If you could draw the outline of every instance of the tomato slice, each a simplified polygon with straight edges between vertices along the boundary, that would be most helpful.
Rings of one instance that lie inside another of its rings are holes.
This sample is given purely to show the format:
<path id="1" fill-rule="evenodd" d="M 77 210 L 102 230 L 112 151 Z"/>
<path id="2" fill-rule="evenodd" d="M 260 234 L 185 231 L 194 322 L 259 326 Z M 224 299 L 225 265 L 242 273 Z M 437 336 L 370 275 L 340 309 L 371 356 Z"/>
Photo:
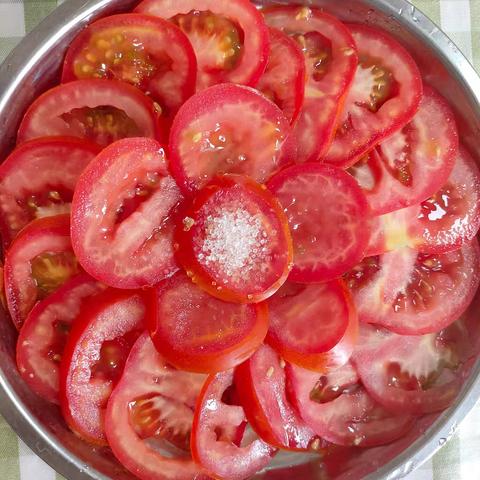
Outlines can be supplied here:
<path id="1" fill-rule="evenodd" d="M 248 0 L 230 0 L 226 3 L 213 0 L 144 0 L 134 11 L 167 19 L 179 26 L 188 37 L 193 46 L 198 61 L 197 91 L 218 83 L 229 82 L 254 86 L 264 71 L 268 59 L 269 43 L 268 31 L 262 16 Z"/>
<path id="2" fill-rule="evenodd" d="M 87 441 L 97 444 L 106 444 L 104 429 L 104 419 L 107 402 L 114 386 L 119 380 L 131 347 L 142 331 L 145 314 L 145 306 L 140 294 L 109 289 L 91 298 L 83 307 L 73 326 L 65 347 L 60 372 L 60 404 L 64 418 L 72 430 Z"/>
<path id="3" fill-rule="evenodd" d="M 424 93 L 419 109 L 411 122 L 381 143 L 365 157 L 365 161 L 361 161 L 352 167 L 352 173 L 359 182 L 365 192 L 373 214 L 380 215 L 422 202 L 437 192 L 447 181 L 454 167 L 458 152 L 458 135 L 454 115 L 445 99 L 430 87 L 424 86 Z"/>
<path id="4" fill-rule="evenodd" d="M 222 84 L 210 88 L 194 96 L 183 105 L 174 120 L 170 134 L 169 153 L 170 167 L 172 174 L 185 194 L 192 194 L 206 185 L 216 174 L 231 173 L 248 175 L 262 184 L 275 172 L 295 159 L 288 120 L 276 105 L 252 89 L 230 84 Z"/>
<path id="5" fill-rule="evenodd" d="M 292 254 L 291 238 L 286 219 L 277 201 L 265 188 L 246 177 L 238 175 L 227 175 L 217 178 L 203 189 L 183 211 L 175 232 L 176 252 L 178 260 L 194 283 L 211 295 L 224 300 L 239 303 L 257 303 L 271 296 L 285 281 L 291 268 Z"/>
<path id="6" fill-rule="evenodd" d="M 154 140 L 145 138 L 122 139 L 104 149 L 87 168 L 79 178 L 72 204 L 72 241 L 73 247 L 83 268 L 94 277 L 111 286 L 119 288 L 136 288 L 154 284 L 169 276 L 177 270 L 172 248 L 173 222 L 170 218 L 182 197 L 173 179 L 169 176 L 164 151 L 160 144 Z"/>
<path id="7" fill-rule="evenodd" d="M 367 255 L 375 255 L 407 246 L 426 253 L 441 253 L 454 250 L 471 241 L 477 233 L 480 227 L 480 172 L 474 160 L 462 146 L 454 167 L 445 185 L 432 196 L 420 204 L 373 218 L 372 236 L 367 251 Z"/>
<path id="8" fill-rule="evenodd" d="M 276 28 L 269 28 L 270 42 L 270 52 L 265 72 L 260 79 L 255 88 L 261 92 L 279 106 L 291 124 L 295 123 L 303 104 L 305 87 L 305 63 L 302 51 L 296 42 Z"/>
<path id="9" fill-rule="evenodd" d="M 122 81 L 98 79 L 85 79 L 71 82 L 54 87 L 37 98 L 29 107 L 20 125 L 17 137 L 17 143 L 45 136 L 68 135 L 92 141 L 100 145 L 105 146 L 121 138 L 142 136 L 152 138 L 164 139 L 165 129 L 161 115 L 161 108 L 135 87 Z"/>
<path id="10" fill-rule="evenodd" d="M 29 313 L 37 301 L 45 298 L 53 292 L 70 278 L 79 272 L 79 266 L 72 250 L 70 239 L 70 223 L 68 215 L 58 215 L 35 220 L 23 228 L 5 255 L 4 278 L 6 298 L 9 312 L 13 322 L 18 330 L 22 326 Z"/>
<path id="11" fill-rule="evenodd" d="M 279 200 L 287 215 L 293 240 L 294 252 L 294 265 L 289 279 L 296 282 L 306 283 L 327 281 L 339 277 L 362 259 L 370 237 L 369 225 L 367 221 L 369 215 L 366 197 L 354 179 L 347 173 L 335 167 L 316 163 L 310 163 L 303 165 L 297 165 L 284 170 L 272 178 L 268 183 L 268 187 Z"/>
<path id="12" fill-rule="evenodd" d="M 480 282 L 480 249 L 476 239 L 456 251 L 440 254 L 423 254 L 409 248 L 392 251 L 381 256 L 369 257 L 351 271 L 346 277 L 349 286 L 352 290 L 360 321 L 367 323 L 375 323 L 400 334 L 409 335 L 419 335 L 438 331 L 455 321 L 466 309 L 472 300 Z"/>
<path id="13" fill-rule="evenodd" d="M 195 54 L 189 40 L 179 28 L 163 19 L 137 13 L 113 15 L 99 20 L 91 24 L 78 35 L 69 47 L 65 59 L 62 75 L 62 83 L 78 79 L 101 78 L 122 80 L 135 86 L 151 96 L 170 112 L 175 111 L 195 92 L 196 72 L 197 68 Z"/>
<path id="14" fill-rule="evenodd" d="M 179 273 L 162 282 L 148 294 L 148 312 L 147 321 L 154 344 L 168 362 L 180 369 L 194 372 L 207 373 L 226 370 L 235 366 L 247 359 L 260 346 L 268 330 L 268 309 L 266 304 L 240 304 L 228 303 L 214 298 L 193 284 L 191 280 L 183 273 Z"/>
<path id="15" fill-rule="evenodd" d="M 353 80 L 358 61 L 355 43 L 348 29 L 337 19 L 318 9 L 302 6 L 277 6 L 263 10 L 267 25 L 280 29 L 295 39 L 303 51 L 306 67 L 306 76 L 304 104 L 295 129 L 299 145 L 299 162 L 316 161 L 326 154 L 334 135 L 340 108 Z"/>
<path id="16" fill-rule="evenodd" d="M 318 450 L 321 444 L 320 440 L 298 415 L 286 397 L 286 390 L 285 363 L 270 346 L 265 345 L 260 347 L 252 357 L 235 369 L 234 376 L 241 404 L 249 422 L 253 428 L 264 441 L 277 448 L 293 450 Z"/>
<path id="17" fill-rule="evenodd" d="M 369 447 L 388 443 L 404 435 L 412 426 L 412 417 L 402 414 L 394 415 L 385 410 L 380 404 L 373 400 L 365 390 L 358 382 L 358 378 L 349 364 L 340 369 L 339 373 L 334 372 L 330 375 L 323 375 L 303 369 L 295 365 L 287 364 L 287 377 L 291 397 L 304 421 L 319 435 L 328 441 L 340 445 L 363 447 Z"/>
<path id="18" fill-rule="evenodd" d="M 349 24 L 348 27 L 357 46 L 359 62 L 356 74 L 340 115 L 334 140 L 324 160 L 340 167 L 350 167 L 372 148 L 390 135 L 399 130 L 412 120 L 418 109 L 422 96 L 422 80 L 418 68 L 410 54 L 392 37 L 380 29 L 360 24 Z"/>
<path id="19" fill-rule="evenodd" d="M 191 441 L 192 456 L 197 463 L 201 465 L 215 478 L 229 480 L 245 480 L 269 464 L 276 451 L 272 446 L 257 438 L 242 447 L 223 440 L 219 433 L 223 430 L 240 425 L 246 421 L 245 412 L 241 406 L 224 403 L 224 395 L 232 385 L 234 380 L 233 371 L 229 370 L 209 376 L 201 392 L 197 403 L 193 425 Z"/>
<path id="20" fill-rule="evenodd" d="M 22 228 L 35 218 L 69 213 L 71 200 L 77 179 L 80 174 L 89 162 L 99 153 L 100 149 L 97 145 L 71 137 L 48 137 L 30 141 L 18 147 L 0 166 L 0 227 L 4 244 L 8 246 Z"/>
<path id="21" fill-rule="evenodd" d="M 101 291 L 104 287 L 86 274 L 82 273 L 74 277 L 68 281 L 46 299 L 40 302 L 32 309 L 20 331 L 16 350 L 17 366 L 22 377 L 31 389 L 43 398 L 53 403 L 59 403 L 59 367 L 67 339 L 73 322 L 78 315 L 85 299 Z"/>
<path id="22" fill-rule="evenodd" d="M 111 449 L 122 465 L 142 480 L 152 480 L 160 478 L 167 480 L 207 480 L 200 467 L 195 465 L 188 454 L 177 450 L 169 451 L 168 443 L 177 444 L 181 441 L 188 445 L 196 400 L 206 376 L 176 370 L 168 366 L 165 361 L 156 350 L 147 333 L 141 335 L 133 346 L 128 358 L 121 378 L 109 399 L 105 419 L 105 432 Z"/>
<path id="23" fill-rule="evenodd" d="M 337 280 L 328 283 L 309 285 L 299 285 L 288 282 L 273 296 L 268 301 L 269 308 L 270 326 L 266 341 L 286 360 L 308 369 L 323 372 L 337 368 L 347 362 L 355 346 L 358 330 L 358 322 L 356 309 L 350 294 L 343 282 Z"/>
<path id="24" fill-rule="evenodd" d="M 451 405 L 462 385 L 462 377 L 459 364 L 461 351 L 456 343 L 449 340 L 447 331 L 425 335 L 406 336 L 396 334 L 369 326 L 362 325 L 359 343 L 352 359 L 364 386 L 372 397 L 390 411 L 420 415 L 444 410 Z"/>

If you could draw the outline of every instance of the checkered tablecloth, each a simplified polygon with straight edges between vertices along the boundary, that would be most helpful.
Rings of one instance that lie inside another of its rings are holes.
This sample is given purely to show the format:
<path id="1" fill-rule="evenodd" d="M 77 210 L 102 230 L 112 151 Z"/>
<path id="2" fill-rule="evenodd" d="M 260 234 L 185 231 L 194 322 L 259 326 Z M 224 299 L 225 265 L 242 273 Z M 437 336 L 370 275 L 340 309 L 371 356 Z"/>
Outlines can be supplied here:
<path id="1" fill-rule="evenodd" d="M 461 426 L 456 434 L 433 459 L 408 476 L 406 480 L 480 480 L 480 403 Z M 480 0 L 412 0 L 414 4 L 438 24 L 447 33 L 480 72 Z M 0 480 L 58 480 L 63 479 L 34 454 L 29 449 L 15 434 L 0 416 Z M 0 0 L 0 63 L 19 41 L 27 33 L 59 4 L 66 0 Z"/>

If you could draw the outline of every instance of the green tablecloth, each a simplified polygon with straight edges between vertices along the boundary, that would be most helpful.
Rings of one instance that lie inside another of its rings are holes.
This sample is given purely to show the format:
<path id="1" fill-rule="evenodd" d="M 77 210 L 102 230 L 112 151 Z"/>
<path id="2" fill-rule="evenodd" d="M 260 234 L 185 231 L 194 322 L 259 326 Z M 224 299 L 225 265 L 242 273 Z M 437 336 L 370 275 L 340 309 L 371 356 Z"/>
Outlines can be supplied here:
<path id="1" fill-rule="evenodd" d="M 456 434 L 435 457 L 406 478 L 409 480 L 473 480 L 480 479 L 480 403 L 461 426 Z M 480 0 L 413 0 L 414 4 L 436 22 L 453 40 L 480 72 Z M 0 62 L 4 59 L 8 53 L 20 40 L 29 31 L 62 1 L 52 0 L 0 0 Z M 31 452 L 0 417 L 0 480 L 53 480 L 62 478 Z"/>

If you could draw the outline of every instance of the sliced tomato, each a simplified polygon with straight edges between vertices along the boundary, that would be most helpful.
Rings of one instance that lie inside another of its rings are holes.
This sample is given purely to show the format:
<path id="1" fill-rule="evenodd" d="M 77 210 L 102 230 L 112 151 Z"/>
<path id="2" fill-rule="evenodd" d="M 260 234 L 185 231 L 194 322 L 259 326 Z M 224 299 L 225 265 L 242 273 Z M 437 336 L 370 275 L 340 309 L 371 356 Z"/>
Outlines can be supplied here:
<path id="1" fill-rule="evenodd" d="M 168 365 L 156 350 L 147 333 L 141 335 L 133 346 L 127 361 L 120 381 L 115 388 L 109 400 L 105 417 L 105 430 L 109 445 L 121 464 L 141 480 L 155 480 L 161 476 L 162 480 L 207 480 L 200 467 L 194 464 L 189 455 L 182 451 L 169 449 L 168 443 L 188 445 L 196 400 L 206 376 L 176 370 Z"/>
<path id="2" fill-rule="evenodd" d="M 412 426 L 412 417 L 403 414 L 395 415 L 385 410 L 380 404 L 373 400 L 360 384 L 350 365 L 341 367 L 341 372 L 325 376 L 287 363 L 287 378 L 291 397 L 304 421 L 319 435 L 328 441 L 340 445 L 363 447 L 369 447 L 388 443 L 404 435 Z M 339 379 L 343 383 L 337 383 Z"/>
<path id="3" fill-rule="evenodd" d="M 393 251 L 381 256 L 369 257 L 351 271 L 346 277 L 349 286 L 352 290 L 360 321 L 367 323 L 375 323 L 400 334 L 417 335 L 439 331 L 455 321 L 466 309 L 472 300 L 480 282 L 480 249 L 476 239 L 460 249 L 443 254 L 423 254 L 407 248 Z"/>
<path id="4" fill-rule="evenodd" d="M 444 410 L 451 405 L 461 387 L 463 380 L 460 370 L 461 346 L 449 339 L 448 330 L 426 335 L 409 336 L 396 334 L 366 325 L 362 325 L 359 343 L 352 358 L 361 380 L 370 395 L 387 409 L 393 412 L 420 415 Z"/>
<path id="5" fill-rule="evenodd" d="M 15 326 L 20 329 L 29 313 L 37 301 L 44 299 L 53 292 L 70 278 L 79 272 L 79 266 L 73 252 L 70 240 L 70 223 L 68 215 L 58 215 L 35 220 L 23 228 L 5 255 L 4 277 L 6 298 L 9 312 Z"/>
<path id="6" fill-rule="evenodd" d="M 268 345 L 262 345 L 252 357 L 236 368 L 234 373 L 235 383 L 241 403 L 250 424 L 260 437 L 269 444 L 278 448 L 293 450 L 316 450 L 320 448 L 320 439 L 315 434 L 302 420 L 287 399 L 286 394 L 285 362 Z"/>
<path id="7" fill-rule="evenodd" d="M 178 273 L 174 276 L 162 282 L 148 293 L 148 310 L 147 323 L 155 346 L 169 363 L 183 370 L 204 373 L 223 371 L 238 365 L 252 355 L 261 344 L 268 330 L 268 309 L 266 304 L 239 304 L 229 303 L 213 298 L 207 293 L 199 288 L 183 273 Z"/>
<path id="8" fill-rule="evenodd" d="M 197 67 L 195 54 L 189 40 L 179 28 L 163 19 L 137 13 L 113 15 L 99 20 L 91 24 L 78 35 L 68 49 L 65 59 L 62 75 L 62 83 L 78 79 L 101 78 L 122 80 L 136 86 L 152 97 L 170 112 L 175 112 L 195 91 L 196 73 Z"/>
<path id="9" fill-rule="evenodd" d="M 367 155 L 364 161 L 360 161 L 352 167 L 352 173 L 365 191 L 373 215 L 379 215 L 420 203 L 436 193 L 447 181 L 453 169 L 458 153 L 458 135 L 454 115 L 445 99 L 430 87 L 424 86 L 424 93 L 419 109 L 412 121 L 384 141 Z"/>
<path id="10" fill-rule="evenodd" d="M 454 250 L 471 241 L 477 233 L 480 227 L 480 172 L 475 162 L 468 152 L 462 147 L 459 152 L 455 165 L 445 185 L 432 196 L 420 204 L 373 218 L 372 236 L 367 251 L 367 255 L 374 255 L 404 247 L 410 247 L 426 253 L 441 253 Z"/>
<path id="11" fill-rule="evenodd" d="M 72 241 L 73 247 L 83 268 L 94 277 L 111 286 L 119 288 L 136 288 L 154 284 L 169 276 L 177 270 L 172 248 L 173 222 L 170 218 L 182 197 L 173 179 L 168 173 L 164 151 L 160 144 L 154 140 L 145 138 L 122 139 L 104 149 L 79 177 L 72 204 Z"/>
<path id="12" fill-rule="evenodd" d="M 240 406 L 224 403 L 224 396 L 233 383 L 233 371 L 229 370 L 209 376 L 202 390 L 197 403 L 193 425 L 191 441 L 192 456 L 197 463 L 201 465 L 215 478 L 227 480 L 245 480 L 269 464 L 276 451 L 273 447 L 257 438 L 242 446 L 238 446 L 230 442 L 224 441 L 219 433 L 234 426 L 238 426 L 246 421 L 244 409 Z"/>
<path id="13" fill-rule="evenodd" d="M 16 356 L 18 369 L 22 377 L 32 390 L 46 400 L 55 403 L 59 403 L 59 368 L 66 342 L 74 320 L 78 315 L 85 299 L 101 291 L 104 287 L 86 274 L 82 273 L 74 277 L 68 281 L 46 299 L 38 303 L 31 311 L 21 329 L 17 343 Z"/>
<path id="14" fill-rule="evenodd" d="M 25 143 L 17 148 L 0 166 L 0 227 L 4 245 L 8 246 L 22 228 L 35 218 L 56 215 L 69 212 L 74 188 L 79 175 L 100 150 L 98 146 L 92 143 L 71 137 L 46 137 Z"/>
<path id="15" fill-rule="evenodd" d="M 246 177 L 238 175 L 226 175 L 217 178 L 204 188 L 183 211 L 175 232 L 176 252 L 178 260 L 194 283 L 210 294 L 223 300 L 240 303 L 257 303 L 271 296 L 285 281 L 291 268 L 292 254 L 292 246 L 286 218 L 278 202 L 265 188 Z"/>
<path id="16" fill-rule="evenodd" d="M 295 129 L 299 147 L 299 162 L 315 161 L 323 157 L 327 152 L 334 135 L 339 111 L 350 86 L 353 80 L 358 61 L 355 43 L 348 29 L 337 19 L 318 9 L 302 6 L 277 6 L 263 10 L 267 25 L 280 29 L 295 39 L 303 51 L 306 67 L 306 76 L 304 104 Z M 291 60 L 283 58 L 283 62 L 288 64 Z"/>
<path id="17" fill-rule="evenodd" d="M 358 331 L 358 322 L 356 309 L 350 294 L 343 282 L 337 280 L 328 283 L 311 285 L 299 285 L 288 282 L 274 295 L 268 301 L 269 309 L 270 325 L 266 341 L 284 358 L 288 361 L 309 369 L 322 372 L 331 370 L 343 365 L 348 361 L 355 345 Z"/>
<path id="18" fill-rule="evenodd" d="M 98 79 L 88 79 L 75 81 L 57 86 L 44 93 L 31 104 L 20 125 L 17 137 L 17 144 L 33 139 L 46 136 L 67 135 L 89 140 L 103 146 L 107 145 L 121 138 L 141 136 L 165 140 L 165 128 L 161 115 L 161 109 L 149 98 L 136 88 L 122 81 Z"/>
<path id="19" fill-rule="evenodd" d="M 60 372 L 60 403 L 64 419 L 72 430 L 87 441 L 98 444 L 106 444 L 104 429 L 104 419 L 106 406 L 114 385 L 119 381 L 130 349 L 142 331 L 145 314 L 145 306 L 140 294 L 108 289 L 89 299 L 83 307 L 73 326 L 65 347 Z"/>
<path id="20" fill-rule="evenodd" d="M 305 63 L 302 51 L 296 42 L 276 28 L 269 28 L 270 42 L 270 52 L 266 69 L 256 86 L 257 89 L 279 106 L 291 124 L 295 123 L 303 104 L 305 87 Z"/>
<path id="21" fill-rule="evenodd" d="M 222 84 L 210 88 L 194 96 L 183 105 L 174 120 L 170 134 L 169 151 L 170 169 L 178 184 L 186 194 L 193 194 L 207 184 L 216 174 L 231 173 L 248 175 L 262 184 L 275 172 L 295 159 L 288 120 L 276 105 L 252 89 L 230 84 Z"/>
<path id="22" fill-rule="evenodd" d="M 135 8 L 135 12 L 161 17 L 169 20 L 179 26 L 188 37 L 193 46 L 198 61 L 197 91 L 218 83 L 229 82 L 254 86 L 265 69 L 269 48 L 268 31 L 262 16 L 248 0 L 230 0 L 226 3 L 213 0 L 145 0 Z"/>
<path id="23" fill-rule="evenodd" d="M 367 152 L 390 135 L 399 130 L 412 120 L 418 109 L 422 96 L 422 80 L 418 68 L 410 54 L 398 42 L 385 32 L 375 27 L 357 24 L 349 24 L 348 27 L 357 46 L 359 62 L 355 76 L 340 115 L 334 140 L 324 160 L 340 167 L 348 167 L 354 164 Z"/>
<path id="24" fill-rule="evenodd" d="M 306 283 L 327 281 L 339 277 L 363 258 L 370 236 L 368 220 L 369 212 L 366 198 L 353 177 L 338 168 L 317 163 L 289 167 L 273 177 L 268 183 L 268 187 L 279 200 L 287 215 L 293 239 L 294 257 L 294 264 L 290 277 L 292 281 Z"/>

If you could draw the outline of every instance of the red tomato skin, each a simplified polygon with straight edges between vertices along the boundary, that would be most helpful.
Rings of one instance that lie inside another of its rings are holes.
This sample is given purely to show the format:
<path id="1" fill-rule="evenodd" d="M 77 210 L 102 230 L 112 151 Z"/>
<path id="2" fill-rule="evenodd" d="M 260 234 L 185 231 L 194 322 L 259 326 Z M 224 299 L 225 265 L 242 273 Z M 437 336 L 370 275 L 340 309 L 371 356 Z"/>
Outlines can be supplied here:
<path id="1" fill-rule="evenodd" d="M 153 343 L 164 358 L 178 369 L 198 373 L 213 373 L 227 370 L 241 363 L 251 356 L 261 344 L 267 333 L 268 327 L 268 305 L 264 302 L 252 305 L 256 315 L 257 319 L 251 331 L 240 341 L 221 351 L 208 352 L 208 347 L 204 355 L 188 351 L 177 346 L 173 337 L 165 338 L 159 326 L 162 320 L 159 311 L 159 293 L 172 287 L 179 278 L 183 278 L 183 274 L 178 274 L 170 279 L 165 280 L 155 287 L 145 292 L 145 299 L 147 307 L 146 325 L 149 330 Z M 217 299 L 211 299 L 212 303 Z M 218 336 L 222 335 L 219 330 Z"/>

